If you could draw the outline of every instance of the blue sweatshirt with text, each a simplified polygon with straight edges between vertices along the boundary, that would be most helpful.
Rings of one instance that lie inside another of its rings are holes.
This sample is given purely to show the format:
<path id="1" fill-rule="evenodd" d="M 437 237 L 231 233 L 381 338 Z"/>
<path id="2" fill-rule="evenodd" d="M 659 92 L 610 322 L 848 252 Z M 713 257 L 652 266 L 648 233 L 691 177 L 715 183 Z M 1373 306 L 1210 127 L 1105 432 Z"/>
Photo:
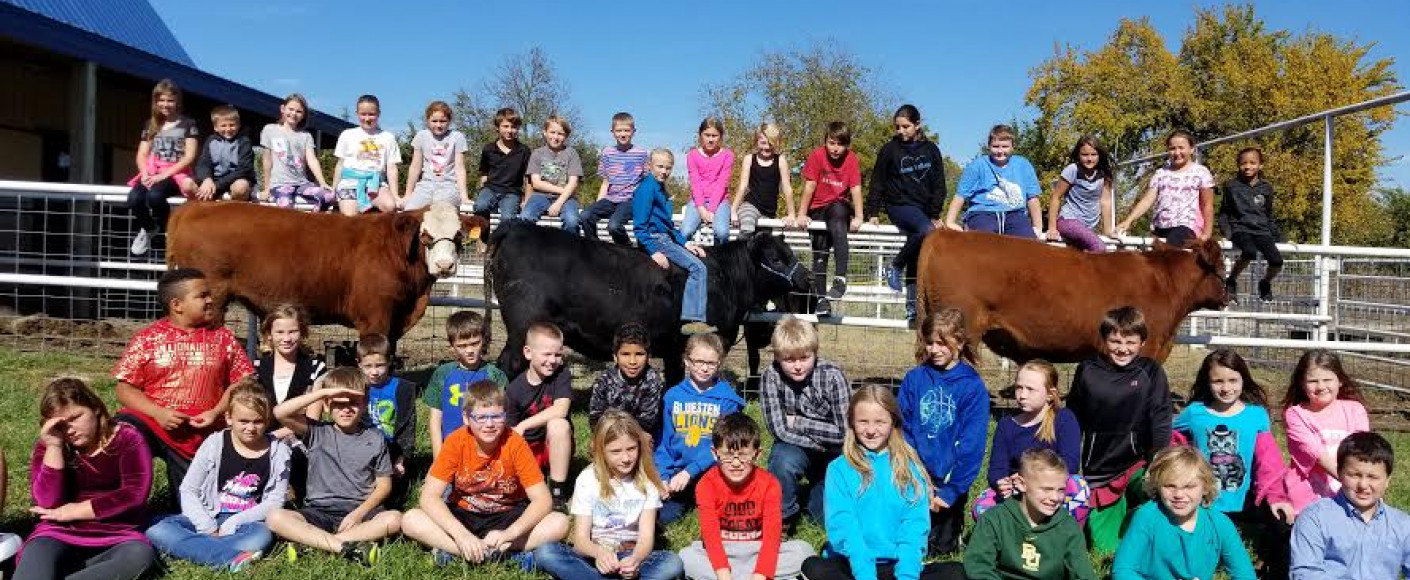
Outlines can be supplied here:
<path id="1" fill-rule="evenodd" d="M 667 480 L 682 471 L 688 472 L 693 481 L 716 463 L 712 453 L 712 435 L 715 424 L 721 417 L 743 411 L 745 403 L 728 382 L 720 379 L 704 391 L 697 389 L 692 380 L 688 378 L 667 391 L 663 399 L 663 416 L 662 434 L 654 455 L 656 465 L 663 480 Z"/>

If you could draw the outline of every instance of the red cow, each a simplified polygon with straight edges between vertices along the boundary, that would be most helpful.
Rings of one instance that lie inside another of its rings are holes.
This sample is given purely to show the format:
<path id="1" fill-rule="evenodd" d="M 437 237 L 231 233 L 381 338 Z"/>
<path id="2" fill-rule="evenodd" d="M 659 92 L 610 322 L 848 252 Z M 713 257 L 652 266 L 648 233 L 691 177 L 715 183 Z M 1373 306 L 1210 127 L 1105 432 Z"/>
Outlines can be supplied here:
<path id="1" fill-rule="evenodd" d="M 1151 251 L 1090 254 L 1016 238 L 980 232 L 935 231 L 924 240 L 920 257 L 917 306 L 919 316 L 946 306 L 957 307 L 964 313 L 969 337 L 981 339 L 995 353 L 1018 362 L 1040 357 L 1054 362 L 1077 362 L 1100 351 L 1099 325 L 1107 310 L 1132 305 L 1143 311 L 1150 333 L 1142 354 L 1163 362 L 1173 346 L 1172 337 L 1186 314 L 1198 309 L 1221 309 L 1225 303 L 1223 260 L 1218 243 L 1212 240 L 1186 251 L 1159 242 Z"/>
<path id="2" fill-rule="evenodd" d="M 452 206 L 440 204 L 413 212 L 346 217 L 338 214 L 316 214 L 245 203 L 191 203 L 179 209 L 170 217 L 167 265 L 194 268 L 204 271 L 218 312 L 233 298 L 260 316 L 278 304 L 290 302 L 306 307 L 314 324 L 339 324 L 355 328 L 360 334 L 381 333 L 394 342 L 419 321 L 426 309 L 434 281 L 455 273 L 462 241 L 476 238 L 487 223 L 482 217 L 461 217 Z"/>

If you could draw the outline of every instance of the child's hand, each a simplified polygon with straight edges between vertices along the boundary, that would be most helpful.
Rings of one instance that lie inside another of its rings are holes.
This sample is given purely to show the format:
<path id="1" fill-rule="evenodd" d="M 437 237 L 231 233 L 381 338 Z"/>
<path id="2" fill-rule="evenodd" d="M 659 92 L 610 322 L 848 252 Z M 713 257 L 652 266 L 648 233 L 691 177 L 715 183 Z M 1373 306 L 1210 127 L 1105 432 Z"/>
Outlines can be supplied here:
<path id="1" fill-rule="evenodd" d="M 1275 517 L 1286 524 L 1291 525 L 1294 521 L 1295 515 L 1295 511 L 1291 503 L 1284 502 L 1270 504 L 1270 509 Z"/>
<path id="2" fill-rule="evenodd" d="M 641 562 L 634 553 L 622 559 L 618 562 L 618 570 L 621 576 L 626 580 L 631 580 L 639 577 L 640 567 Z"/>
<path id="3" fill-rule="evenodd" d="M 871 225 L 879 225 L 879 217 L 872 217 L 867 220 L 867 222 Z"/>
<path id="4" fill-rule="evenodd" d="M 1012 495 L 1015 487 L 1011 476 L 999 479 L 996 483 L 996 490 L 999 495 L 1004 498 L 1008 498 Z"/>
<path id="5" fill-rule="evenodd" d="M 336 533 L 344 533 L 362 522 L 365 517 L 365 511 L 360 507 L 348 513 L 340 523 Z"/>
<path id="6" fill-rule="evenodd" d="M 188 415 L 172 409 L 161 408 L 153 418 L 162 428 L 169 431 L 177 428 L 186 423 L 190 418 Z"/>
<path id="7" fill-rule="evenodd" d="M 34 514 L 38 515 L 41 520 L 56 522 L 71 522 L 86 519 L 82 514 L 82 510 L 77 503 L 68 503 L 56 508 L 52 508 L 32 507 L 29 511 Z"/>
<path id="8" fill-rule="evenodd" d="M 286 442 L 290 442 L 296 438 L 292 430 L 286 427 L 282 427 L 271 432 L 271 435 L 275 438 Z"/>
<path id="9" fill-rule="evenodd" d="M 595 566 L 600 573 L 605 576 L 620 573 L 625 577 L 622 561 L 619 561 L 614 550 L 606 547 L 600 547 L 600 551 L 595 558 Z"/>
<path id="10" fill-rule="evenodd" d="M 932 496 L 930 500 L 930 511 L 937 512 L 950 508 L 949 504 L 944 501 L 937 496 Z"/>
<path id="11" fill-rule="evenodd" d="M 145 170 L 141 173 L 140 179 L 140 183 L 146 187 L 150 187 L 156 182 L 155 175 L 147 173 Z"/>
<path id="12" fill-rule="evenodd" d="M 558 217 L 562 211 L 563 203 L 559 200 L 548 207 L 547 214 L 550 217 Z"/>
<path id="13" fill-rule="evenodd" d="M 212 179 L 208 178 L 202 182 L 197 191 L 197 198 L 201 200 L 209 200 L 213 198 L 215 191 L 215 185 Z"/>
<path id="14" fill-rule="evenodd" d="M 689 473 L 685 471 L 681 471 L 675 475 L 668 481 L 667 486 L 668 490 L 674 493 L 682 491 L 689 485 L 690 479 Z"/>
<path id="15" fill-rule="evenodd" d="M 355 400 L 359 400 L 364 396 L 363 392 L 357 390 L 345 388 L 326 388 L 318 391 L 320 396 L 324 400 L 339 398 L 343 398 Z"/>
<path id="16" fill-rule="evenodd" d="M 798 226 L 796 219 L 793 215 L 785 215 L 782 219 L 783 224 L 785 228 L 794 228 Z"/>
<path id="17" fill-rule="evenodd" d="M 737 226 L 739 223 L 739 218 L 737 208 L 731 207 L 731 213 L 730 220 L 731 224 Z M 787 222 L 787 219 L 784 220 Z"/>
<path id="18" fill-rule="evenodd" d="M 1116 237 L 1123 237 L 1127 236 L 1130 227 L 1130 223 L 1124 221 L 1117 225 L 1114 233 Z"/>
<path id="19" fill-rule="evenodd" d="M 851 220 L 850 224 L 849 231 L 854 232 L 858 232 L 863 223 L 862 217 L 859 215 L 855 215 Z"/>
<path id="20" fill-rule="evenodd" d="M 404 476 L 406 472 L 404 458 L 398 458 L 394 463 L 394 471 L 396 476 L 399 477 Z"/>
<path id="21" fill-rule="evenodd" d="M 701 219 L 704 224 L 708 225 L 712 224 L 714 218 L 713 213 L 708 210 L 706 206 L 702 205 L 697 207 L 697 209 Z"/>
<path id="22" fill-rule="evenodd" d="M 477 564 L 483 562 L 485 555 L 485 546 L 481 540 L 468 532 L 452 535 L 452 538 L 455 543 L 463 558 Z"/>
<path id="23" fill-rule="evenodd" d="M 271 191 L 268 189 L 261 189 L 257 194 L 258 199 L 265 202 L 269 201 L 272 197 Z"/>
<path id="24" fill-rule="evenodd" d="M 189 422 L 193 427 L 202 428 L 206 427 L 214 423 L 217 419 L 219 415 L 214 409 L 212 409 L 192 417 Z"/>
<path id="25" fill-rule="evenodd" d="M 656 252 L 651 255 L 651 258 L 656 265 L 663 269 L 669 269 L 670 265 L 665 255 L 661 252 Z"/>
<path id="26" fill-rule="evenodd" d="M 39 435 L 39 439 L 46 447 L 55 448 L 61 448 L 64 443 L 67 426 L 67 421 L 62 417 L 55 416 L 45 421 L 41 427 Z"/>
<path id="27" fill-rule="evenodd" d="M 1061 235 L 1054 229 L 1050 229 L 1042 234 L 1042 237 L 1048 241 L 1055 242 L 1061 241 Z"/>
<path id="28" fill-rule="evenodd" d="M 964 231 L 964 227 L 958 223 L 953 221 L 946 220 L 943 224 L 936 223 L 935 226 L 938 229 L 942 228 L 951 230 L 956 231 Z"/>
<path id="29" fill-rule="evenodd" d="M 705 252 L 703 248 L 697 244 L 693 242 L 689 242 L 685 245 L 685 249 L 694 255 L 701 258 L 705 257 Z"/>
<path id="30" fill-rule="evenodd" d="M 502 530 L 492 530 L 483 537 L 482 542 L 489 551 L 503 551 L 509 548 L 511 538 Z"/>
<path id="31" fill-rule="evenodd" d="M 804 212 L 800 211 L 800 213 L 796 216 L 795 221 L 796 226 L 801 229 L 807 229 L 811 222 L 811 218 Z"/>

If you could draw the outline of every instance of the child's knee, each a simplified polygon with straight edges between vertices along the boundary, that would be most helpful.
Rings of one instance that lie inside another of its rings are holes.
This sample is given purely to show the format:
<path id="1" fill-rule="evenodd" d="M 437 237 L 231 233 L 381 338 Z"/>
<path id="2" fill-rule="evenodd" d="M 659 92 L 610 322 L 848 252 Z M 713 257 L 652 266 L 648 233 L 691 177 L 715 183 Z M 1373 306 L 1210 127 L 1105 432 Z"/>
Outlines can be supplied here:
<path id="1" fill-rule="evenodd" d="M 388 535 L 399 533 L 402 528 L 403 522 L 403 514 L 395 510 L 390 510 L 382 513 L 375 517 L 374 521 L 378 522 L 385 527 Z"/>
<path id="2" fill-rule="evenodd" d="M 243 179 L 236 179 L 230 186 L 230 193 L 232 198 L 240 200 L 248 200 L 251 189 L 250 181 Z"/>
<path id="3" fill-rule="evenodd" d="M 570 522 L 569 518 L 561 512 L 554 511 L 545 516 L 534 529 L 538 533 L 532 535 L 537 535 L 548 541 L 556 541 L 565 538 L 569 532 Z"/>
<path id="4" fill-rule="evenodd" d="M 548 438 L 552 440 L 571 441 L 572 433 L 572 426 L 569 420 L 562 418 L 557 418 L 549 421 L 546 426 Z"/>

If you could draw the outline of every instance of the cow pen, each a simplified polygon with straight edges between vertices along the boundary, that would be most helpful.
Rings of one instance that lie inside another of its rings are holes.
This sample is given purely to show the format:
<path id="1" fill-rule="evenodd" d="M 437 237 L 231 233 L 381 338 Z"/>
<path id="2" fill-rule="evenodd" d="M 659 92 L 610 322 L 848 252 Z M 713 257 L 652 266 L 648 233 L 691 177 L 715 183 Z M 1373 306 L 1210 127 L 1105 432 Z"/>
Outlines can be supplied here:
<path id="1" fill-rule="evenodd" d="M 1233 346 L 1247 357 L 1274 393 L 1282 393 L 1295 358 L 1309 348 L 1329 348 L 1342 353 L 1352 375 L 1374 392 L 1369 405 L 1385 428 L 1410 429 L 1410 254 L 1407 249 L 1284 244 L 1287 263 L 1274 288 L 1275 302 L 1264 304 L 1247 295 L 1228 311 L 1197 311 L 1183 323 L 1166 369 L 1176 391 L 1186 390 L 1208 346 Z M 115 357 L 133 332 L 156 317 L 155 280 L 165 268 L 158 251 L 139 258 L 127 254 L 130 224 L 124 208 L 125 188 L 0 181 L 0 273 L 0 346 L 27 351 L 75 350 Z M 914 336 L 903 319 L 904 299 L 884 286 L 883 268 L 903 242 L 893 226 L 867 226 L 851 237 L 852 253 L 848 295 L 834 305 L 834 317 L 800 316 L 820 323 L 821 355 L 839 362 L 855 383 L 896 383 L 913 362 Z M 484 309 L 483 256 L 473 249 L 463 253 L 457 274 L 434 285 L 432 306 L 399 348 L 409 368 L 424 367 L 447 357 L 443 329 L 445 316 L 458 308 Z M 315 327 L 310 345 L 334 347 L 355 339 L 353 331 L 338 327 Z M 1008 365 L 988 354 L 980 368 L 995 391 L 1013 377 Z M 806 232 L 788 229 L 781 234 L 805 264 L 809 248 Z M 248 339 L 252 325 L 242 308 L 234 307 L 227 321 L 238 336 Z M 726 362 L 736 375 L 747 374 L 742 339 Z M 1263 266 L 1256 262 L 1244 275 L 1240 288 L 1252 288 Z M 1139 248 L 1149 240 L 1129 238 L 1109 241 L 1113 247 Z M 581 378 L 601 366 L 582 360 L 577 374 Z M 775 321 L 782 313 L 758 312 L 754 321 Z M 504 344 L 503 336 L 495 336 L 489 352 Z M 761 225 L 782 226 L 766 220 Z"/>

